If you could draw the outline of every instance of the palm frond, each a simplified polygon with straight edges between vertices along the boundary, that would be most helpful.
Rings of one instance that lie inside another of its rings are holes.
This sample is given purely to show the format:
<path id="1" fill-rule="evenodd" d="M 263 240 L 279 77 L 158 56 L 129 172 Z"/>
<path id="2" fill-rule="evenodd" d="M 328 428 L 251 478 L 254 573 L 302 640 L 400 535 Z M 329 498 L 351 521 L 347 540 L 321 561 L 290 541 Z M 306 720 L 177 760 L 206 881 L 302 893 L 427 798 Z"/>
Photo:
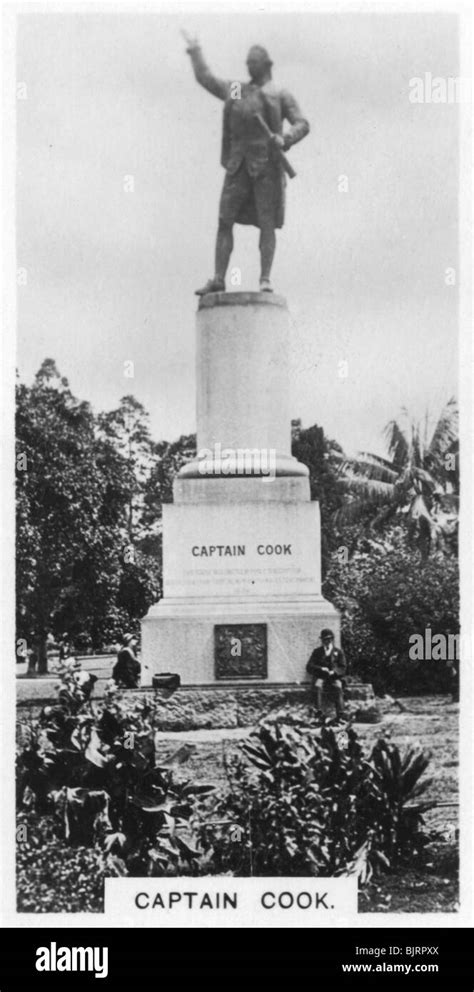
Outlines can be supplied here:
<path id="1" fill-rule="evenodd" d="M 434 522 L 431 517 L 430 513 L 423 496 L 420 494 L 413 499 L 409 507 L 408 516 L 410 520 L 417 521 L 424 520 L 428 522 L 431 528 Z"/>
<path id="2" fill-rule="evenodd" d="M 350 475 L 341 480 L 341 488 L 349 498 L 333 515 L 333 519 L 336 526 L 347 524 L 356 524 L 366 516 L 370 507 L 385 507 L 396 503 L 394 485 L 377 480 L 370 480 L 366 478 L 354 475 Z"/>
<path id="3" fill-rule="evenodd" d="M 376 455 L 370 452 L 362 451 L 358 453 L 358 460 L 360 459 L 364 460 L 365 459 L 385 467 L 390 470 L 395 471 L 394 466 L 392 461 L 379 455 Z"/>
<path id="4" fill-rule="evenodd" d="M 366 502 L 376 505 L 383 503 L 392 501 L 394 492 L 394 486 L 392 482 L 388 482 L 349 472 L 345 476 L 341 481 L 341 487 L 345 492 L 360 498 L 363 497 Z"/>
<path id="5" fill-rule="evenodd" d="M 355 474 L 363 474 L 369 479 L 377 480 L 393 484 L 397 479 L 399 474 L 394 468 L 392 463 L 387 460 L 380 458 L 369 453 L 361 453 L 358 457 L 351 462 L 351 467 Z"/>
<path id="6" fill-rule="evenodd" d="M 351 460 L 347 458 L 347 457 L 343 451 L 339 451 L 332 448 L 328 453 L 329 461 L 333 467 L 338 467 Z"/>
<path id="7" fill-rule="evenodd" d="M 459 432 L 459 416 L 458 407 L 456 399 L 452 397 L 445 406 L 442 411 L 436 425 L 429 445 L 428 452 L 429 457 L 435 461 L 441 461 L 449 450 L 453 443 L 457 441 Z"/>
<path id="8" fill-rule="evenodd" d="M 393 420 L 386 425 L 384 431 L 384 435 L 387 441 L 389 454 L 391 456 L 394 466 L 401 467 L 405 465 L 409 457 L 411 444 L 408 433 L 400 425 L 397 421 Z"/>
<path id="9" fill-rule="evenodd" d="M 412 472 L 412 477 L 414 480 L 418 480 L 425 483 L 428 488 L 432 491 L 435 491 L 437 488 L 437 483 L 432 474 L 425 469 L 418 466 L 414 466 Z"/>
<path id="10" fill-rule="evenodd" d="M 413 467 L 418 467 L 423 465 L 424 457 L 424 449 L 419 424 L 412 420 L 411 427 L 411 450 L 410 454 Z"/>

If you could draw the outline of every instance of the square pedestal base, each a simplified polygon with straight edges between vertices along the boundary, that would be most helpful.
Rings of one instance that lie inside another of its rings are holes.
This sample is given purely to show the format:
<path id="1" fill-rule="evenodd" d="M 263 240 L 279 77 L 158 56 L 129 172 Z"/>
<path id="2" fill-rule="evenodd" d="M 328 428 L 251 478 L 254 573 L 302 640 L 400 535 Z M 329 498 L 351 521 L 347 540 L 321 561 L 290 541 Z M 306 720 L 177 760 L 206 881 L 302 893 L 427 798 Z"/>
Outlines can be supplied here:
<path id="1" fill-rule="evenodd" d="M 325 627 L 331 627 L 339 643 L 339 615 L 333 606 L 322 598 L 308 597 L 307 601 L 284 602 L 277 599 L 261 601 L 178 600 L 164 599 L 152 608 L 142 623 L 142 685 L 151 685 L 154 673 L 172 672 L 180 675 L 182 685 L 301 683 L 307 681 L 306 665 L 313 649 L 318 645 L 321 631 Z M 227 645 L 222 643 L 222 630 L 216 635 L 216 629 L 225 626 L 230 639 Z M 252 637 L 258 642 L 252 659 Z"/>

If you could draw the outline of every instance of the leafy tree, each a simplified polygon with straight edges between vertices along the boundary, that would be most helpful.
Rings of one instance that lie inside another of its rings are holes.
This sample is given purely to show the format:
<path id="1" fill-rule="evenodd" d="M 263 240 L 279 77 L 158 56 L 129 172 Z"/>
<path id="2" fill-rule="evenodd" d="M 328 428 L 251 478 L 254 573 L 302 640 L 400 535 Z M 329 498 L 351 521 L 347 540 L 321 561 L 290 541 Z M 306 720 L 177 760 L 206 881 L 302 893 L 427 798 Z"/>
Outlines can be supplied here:
<path id="1" fill-rule="evenodd" d="M 141 404 L 130 394 L 121 399 L 120 405 L 117 409 L 99 415 L 99 430 L 102 437 L 110 441 L 114 448 L 123 457 L 127 470 L 126 475 L 128 491 L 128 519 L 127 523 L 128 537 L 131 542 L 141 537 L 143 532 L 142 524 L 143 500 L 147 481 L 153 466 L 153 444 L 149 427 L 149 415 Z"/>
<path id="2" fill-rule="evenodd" d="M 321 516 L 321 535 L 323 568 L 325 568 L 330 552 L 337 542 L 337 535 L 334 523 L 334 514 L 341 505 L 342 500 L 339 479 L 339 466 L 343 455 L 342 448 L 334 441 L 327 439 L 322 428 L 316 425 L 306 429 L 300 428 L 298 421 L 294 421 L 292 433 L 292 454 L 309 469 L 311 498 L 319 501 Z"/>
<path id="3" fill-rule="evenodd" d="M 139 620 L 160 594 L 161 579 L 160 545 L 151 543 L 140 521 L 144 489 L 151 462 L 151 443 L 145 410 L 131 397 L 125 397 L 119 410 L 96 418 L 90 406 L 76 399 L 51 359 L 45 359 L 31 387 L 19 382 L 17 389 L 17 635 L 34 647 L 40 673 L 47 670 L 47 634 L 61 635 L 65 630 L 82 651 L 88 643 L 97 648 L 118 639 L 126 627 L 137 631 Z"/>
<path id="4" fill-rule="evenodd" d="M 422 425 L 409 416 L 404 408 L 401 422 L 391 421 L 385 429 L 389 458 L 384 458 L 365 452 L 355 459 L 342 461 L 340 469 L 340 483 L 348 498 L 335 514 L 335 525 L 369 523 L 371 529 L 380 529 L 397 518 L 405 520 L 410 538 L 420 549 L 424 557 L 437 549 L 449 546 L 453 549 L 456 533 L 459 484 L 458 453 L 458 411 L 456 402 L 453 397 L 443 409 L 431 433 L 427 415 Z"/>
<path id="5" fill-rule="evenodd" d="M 153 449 L 154 455 L 153 466 L 146 487 L 144 501 L 144 520 L 149 526 L 152 521 L 161 520 L 163 503 L 169 503 L 173 501 L 173 482 L 182 466 L 196 455 L 196 434 L 183 435 L 176 441 L 172 443 L 165 441 L 156 443 Z"/>
<path id="6" fill-rule="evenodd" d="M 384 535 L 360 538 L 356 550 L 348 560 L 337 551 L 333 553 L 323 585 L 323 593 L 341 612 L 342 638 L 350 666 L 361 676 L 373 682 L 376 690 L 390 689 L 407 693 L 445 691 L 450 687 L 451 677 L 446 664 L 430 660 L 418 662 L 410 659 L 411 635 L 423 635 L 429 626 L 434 634 L 455 635 L 459 633 L 459 580 L 457 560 L 453 555 L 438 552 L 425 559 L 420 550 L 410 545 L 406 530 L 399 526 L 385 529 Z"/>
<path id="7" fill-rule="evenodd" d="M 125 621 L 121 626 L 132 630 L 139 636 L 139 625 L 138 620 L 145 615 L 151 605 L 162 596 L 161 570 L 161 555 L 159 560 L 155 554 L 147 554 L 141 549 L 137 549 L 132 560 L 125 562 L 121 572 L 116 602 L 122 617 Z"/>
<path id="8" fill-rule="evenodd" d="M 47 637 L 49 632 L 58 635 L 67 630 L 72 638 L 87 629 L 95 643 L 102 640 L 101 628 L 109 610 L 113 608 L 120 582 L 122 536 L 128 497 L 126 465 L 122 456 L 106 439 L 97 438 L 95 418 L 89 404 L 77 400 L 71 393 L 67 380 L 60 376 L 53 361 L 48 358 L 42 365 L 31 387 L 20 383 L 17 388 L 17 636 L 34 645 L 39 671 L 47 671 Z"/>

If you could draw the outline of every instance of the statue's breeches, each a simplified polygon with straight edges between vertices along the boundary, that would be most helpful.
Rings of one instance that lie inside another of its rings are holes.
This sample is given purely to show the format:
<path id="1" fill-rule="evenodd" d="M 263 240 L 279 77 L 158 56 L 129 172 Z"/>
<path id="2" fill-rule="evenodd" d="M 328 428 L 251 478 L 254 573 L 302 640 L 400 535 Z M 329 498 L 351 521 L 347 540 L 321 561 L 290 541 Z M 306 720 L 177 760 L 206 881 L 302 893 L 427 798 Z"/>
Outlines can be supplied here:
<path id="1" fill-rule="evenodd" d="M 272 163 L 268 163 L 264 170 L 256 176 L 250 176 L 244 160 L 235 173 L 226 173 L 219 206 L 219 220 L 230 226 L 235 223 L 250 224 L 260 228 L 265 227 L 282 228 L 284 220 L 284 177 L 281 169 Z"/>

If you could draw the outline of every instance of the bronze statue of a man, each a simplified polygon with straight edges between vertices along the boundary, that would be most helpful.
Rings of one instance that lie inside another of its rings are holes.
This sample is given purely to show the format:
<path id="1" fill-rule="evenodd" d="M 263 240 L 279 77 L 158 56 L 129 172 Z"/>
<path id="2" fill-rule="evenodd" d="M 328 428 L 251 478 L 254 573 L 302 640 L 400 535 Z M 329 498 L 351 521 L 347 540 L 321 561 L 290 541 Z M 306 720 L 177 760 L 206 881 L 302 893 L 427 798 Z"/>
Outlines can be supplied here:
<path id="1" fill-rule="evenodd" d="M 250 81 L 243 83 L 218 78 L 211 73 L 203 57 L 198 41 L 184 33 L 196 80 L 211 93 L 225 102 L 221 161 L 226 171 L 219 207 L 219 219 L 215 257 L 215 275 L 196 294 L 201 295 L 225 290 L 225 278 L 233 246 L 233 223 L 252 224 L 260 229 L 259 243 L 261 262 L 260 291 L 272 292 L 270 277 L 276 242 L 275 229 L 283 227 L 285 176 L 282 153 L 309 133 L 309 124 L 302 115 L 296 101 L 288 91 L 276 87 L 272 80 L 272 62 L 266 50 L 258 45 L 252 46 L 246 58 Z M 283 120 L 290 124 L 290 129 L 283 134 Z"/>

